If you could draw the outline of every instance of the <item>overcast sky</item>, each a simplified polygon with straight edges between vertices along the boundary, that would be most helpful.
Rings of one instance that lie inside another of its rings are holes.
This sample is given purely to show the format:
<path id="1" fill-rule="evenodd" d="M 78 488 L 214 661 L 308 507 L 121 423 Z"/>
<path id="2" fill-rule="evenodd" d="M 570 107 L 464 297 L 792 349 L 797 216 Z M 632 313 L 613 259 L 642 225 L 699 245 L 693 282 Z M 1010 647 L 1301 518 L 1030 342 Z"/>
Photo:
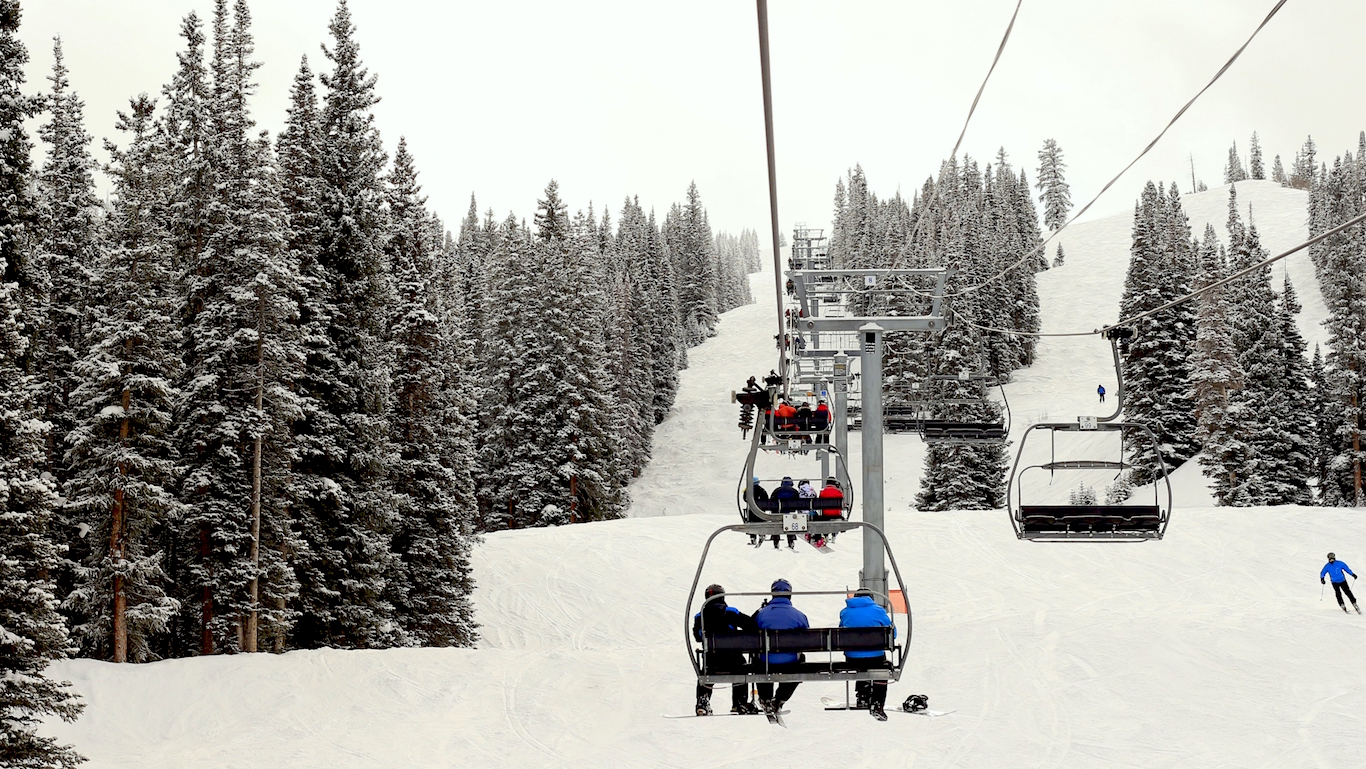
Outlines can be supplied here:
<path id="1" fill-rule="evenodd" d="M 350 0 L 364 61 L 379 78 L 378 123 L 389 148 L 406 135 L 432 206 L 455 228 L 475 192 L 480 208 L 530 217 L 537 195 L 554 177 L 573 208 L 609 205 L 615 216 L 628 193 L 662 211 L 696 180 L 715 229 L 767 231 L 767 198 L 755 10 L 746 0 L 523 2 L 451 2 L 447 0 Z M 799 221 L 828 227 L 836 178 L 859 162 L 880 194 L 916 188 L 949 152 L 1016 0 L 825 3 L 773 0 L 770 7 L 780 206 L 784 230 Z M 1075 203 L 1081 204 L 1137 153 L 1251 33 L 1275 0 L 1025 0 L 1015 31 L 967 134 L 964 151 L 988 159 L 1001 146 L 1034 177 L 1041 142 L 1053 136 L 1063 147 Z M 1245 153 L 1249 134 L 1258 130 L 1269 167 L 1278 152 L 1286 163 L 1310 133 L 1324 156 L 1354 148 L 1366 121 L 1358 86 L 1366 64 L 1366 3 L 1359 0 L 1291 0 L 1228 73 L 1092 211 L 1102 214 L 1129 209 L 1147 178 L 1175 181 L 1188 191 L 1192 153 L 1197 176 L 1215 187 L 1232 140 Z M 114 135 L 115 112 L 140 91 L 157 95 L 175 69 L 179 20 L 192 9 L 208 19 L 213 0 L 23 0 L 22 38 L 30 49 L 29 90 L 47 88 L 53 35 L 62 35 L 72 83 L 86 104 L 87 127 L 98 145 Z M 253 107 L 260 125 L 276 134 L 284 119 L 289 85 L 303 55 L 318 69 L 335 0 L 256 0 L 252 3 L 261 89 Z"/>

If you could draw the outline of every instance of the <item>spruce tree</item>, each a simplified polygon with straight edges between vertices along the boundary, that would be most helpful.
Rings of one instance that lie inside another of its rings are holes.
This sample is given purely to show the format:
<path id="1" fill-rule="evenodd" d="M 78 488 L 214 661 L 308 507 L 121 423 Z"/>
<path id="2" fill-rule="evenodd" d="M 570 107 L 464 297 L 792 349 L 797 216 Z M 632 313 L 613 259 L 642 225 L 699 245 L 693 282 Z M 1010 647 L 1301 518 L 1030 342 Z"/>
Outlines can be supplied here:
<path id="1" fill-rule="evenodd" d="M 1262 180 L 1266 179 L 1263 163 L 1262 151 L 1257 134 L 1254 130 L 1251 139 L 1250 148 L 1249 177 L 1254 180 Z"/>
<path id="2" fill-rule="evenodd" d="M 454 353 L 444 332 L 431 284 L 437 273 L 440 242 L 430 231 L 431 218 L 426 209 L 413 159 L 401 138 L 386 185 L 391 231 L 387 245 L 397 297 L 387 326 L 394 357 L 392 428 L 398 454 L 390 472 L 397 506 L 393 550 L 402 561 L 402 575 L 390 586 L 390 596 L 411 643 L 432 646 L 471 646 L 475 637 L 471 594 L 467 511 L 473 507 L 468 442 L 447 410 L 457 374 Z"/>
<path id="3" fill-rule="evenodd" d="M 78 542 L 83 551 L 75 588 L 67 598 L 65 607 L 75 620 L 74 632 L 84 655 L 117 662 L 154 660 L 157 636 L 166 632 L 180 605 L 168 595 L 161 535 L 185 512 L 176 495 L 179 471 L 172 419 L 180 394 L 175 384 L 180 370 L 176 280 L 172 269 L 173 245 L 163 222 L 168 185 L 154 124 L 155 103 L 144 94 L 131 100 L 129 113 L 120 113 L 117 128 L 130 136 L 128 148 L 105 145 L 113 160 L 106 170 L 114 182 L 107 233 L 108 250 L 95 267 L 95 313 L 88 353 L 75 367 L 71 411 L 77 427 L 69 436 L 71 479 L 66 485 L 67 509 L 82 533 Z"/>
<path id="4" fill-rule="evenodd" d="M 1044 224 L 1050 231 L 1057 231 L 1066 223 L 1067 215 L 1071 208 L 1070 189 L 1065 180 L 1064 173 L 1066 165 L 1063 161 L 1061 149 L 1055 140 L 1050 138 L 1046 140 L 1038 155 L 1040 164 L 1036 186 L 1041 193 L 1039 199 L 1044 207 Z"/>
<path id="5" fill-rule="evenodd" d="M 23 121 L 35 112 L 35 103 L 21 92 L 27 52 L 17 36 L 21 14 L 18 0 L 0 0 L 0 480 L 0 628 L 0 725 L 0 765 L 27 767 L 76 767 L 83 759 L 68 747 L 36 732 L 44 718 L 54 716 L 72 722 L 82 707 L 65 683 L 54 682 L 44 674 L 50 662 L 66 657 L 71 647 L 65 623 L 59 613 L 52 576 L 58 569 L 60 554 L 51 537 L 50 523 L 57 496 L 51 477 L 43 472 L 48 426 L 33 395 L 36 384 L 24 368 L 32 341 L 24 320 L 34 318 L 35 276 L 31 251 L 36 223 L 30 191 L 30 145 Z"/>
<path id="6" fill-rule="evenodd" d="M 1274 158 L 1272 169 L 1272 180 L 1283 185 L 1287 184 L 1287 180 L 1282 162 L 1279 153 Z"/>
<path id="7" fill-rule="evenodd" d="M 1197 425 L 1196 436 L 1203 452 L 1200 461 L 1206 475 L 1212 479 L 1214 492 L 1221 504 L 1231 504 L 1231 490 L 1237 485 L 1248 451 L 1243 428 L 1242 406 L 1232 403 L 1233 393 L 1243 386 L 1243 372 L 1231 336 L 1231 310 L 1224 287 L 1200 295 L 1197 306 L 1197 336 L 1191 359 L 1192 398 Z M 1223 251 L 1211 224 L 1207 226 L 1197 251 L 1199 269 L 1194 287 L 1198 290 L 1206 288 L 1226 276 Z"/>
<path id="8" fill-rule="evenodd" d="M 88 147 L 91 140 L 83 126 L 83 103 L 71 89 L 60 38 L 53 43 L 52 91 L 45 99 L 50 118 L 38 131 L 46 147 L 46 159 L 37 177 L 39 222 L 38 263 L 41 272 L 44 298 L 35 341 L 33 370 L 39 375 L 44 418 L 52 424 L 45 468 L 61 481 L 67 477 L 61 461 L 66 436 L 74 426 L 70 399 L 75 386 L 74 363 L 82 357 L 89 324 L 89 298 L 91 275 L 100 254 L 100 203 L 96 195 L 93 176 L 95 164 Z"/>
<path id="9" fill-rule="evenodd" d="M 1061 243 L 1058 243 L 1056 250 L 1056 254 L 1052 264 L 1053 267 L 1060 267 L 1065 265 L 1065 255 L 1063 247 Z"/>
<path id="10" fill-rule="evenodd" d="M 689 185 L 686 205 L 674 207 L 666 224 L 666 241 L 677 267 L 679 308 L 685 337 L 689 346 L 698 344 L 714 335 L 717 318 L 717 305 L 715 263 L 712 253 L 712 235 L 695 181 Z"/>
<path id="11" fill-rule="evenodd" d="M 1236 141 L 1230 148 L 1224 172 L 1224 184 L 1230 184 L 1248 179 L 1248 175 L 1239 155 L 1236 146 Z"/>
<path id="12" fill-rule="evenodd" d="M 319 338 L 312 339 L 308 370 L 298 386 L 304 402 L 304 419 L 296 425 L 299 504 L 294 523 L 307 548 L 295 560 L 300 582 L 300 617 L 293 634 L 297 646 L 383 647 L 402 641 L 385 588 L 401 566 L 390 548 L 393 529 L 393 495 L 385 480 L 394 451 L 388 432 L 390 354 L 383 342 L 393 299 L 383 244 L 387 229 L 381 175 L 387 161 L 374 120 L 375 78 L 364 68 L 347 3 L 342 0 L 329 27 L 334 45 L 324 50 L 334 69 L 321 77 L 325 90 L 319 124 L 318 196 L 320 203 L 318 272 L 322 277 Z"/>

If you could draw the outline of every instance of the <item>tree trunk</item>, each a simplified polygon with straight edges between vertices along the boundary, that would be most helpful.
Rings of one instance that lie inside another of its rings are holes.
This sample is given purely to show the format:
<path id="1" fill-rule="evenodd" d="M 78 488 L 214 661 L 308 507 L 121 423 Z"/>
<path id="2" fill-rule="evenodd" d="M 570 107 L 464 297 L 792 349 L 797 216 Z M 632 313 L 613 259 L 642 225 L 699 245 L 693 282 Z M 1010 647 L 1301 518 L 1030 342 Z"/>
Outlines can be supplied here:
<path id="1" fill-rule="evenodd" d="M 1353 413 L 1356 415 L 1352 441 L 1353 451 L 1354 487 L 1354 506 L 1362 507 L 1362 464 L 1360 454 L 1360 433 L 1361 417 L 1357 409 L 1359 404 L 1358 397 L 1354 392 L 1352 399 Z"/>
<path id="2" fill-rule="evenodd" d="M 121 479 L 120 486 L 114 490 L 111 520 L 110 555 L 116 569 L 113 579 L 113 614 L 112 618 L 113 648 L 113 662 L 122 663 L 127 661 L 128 638 L 127 629 L 127 599 L 123 577 L 117 571 L 125 557 L 124 532 L 126 518 L 125 495 L 122 480 L 127 476 L 126 464 L 120 463 L 119 468 Z M 124 417 L 120 425 L 120 444 L 127 443 L 131 427 L 127 414 L 131 401 L 131 392 L 125 388 L 121 395 L 120 403 L 124 411 Z"/>
<path id="3" fill-rule="evenodd" d="M 214 653 L 214 646 L 211 625 L 214 612 L 212 590 L 211 585 L 205 584 L 202 589 L 201 602 L 201 645 L 200 654 L 206 656 Z M 207 564 L 210 554 L 210 538 L 207 526 L 201 528 L 201 555 Z"/>

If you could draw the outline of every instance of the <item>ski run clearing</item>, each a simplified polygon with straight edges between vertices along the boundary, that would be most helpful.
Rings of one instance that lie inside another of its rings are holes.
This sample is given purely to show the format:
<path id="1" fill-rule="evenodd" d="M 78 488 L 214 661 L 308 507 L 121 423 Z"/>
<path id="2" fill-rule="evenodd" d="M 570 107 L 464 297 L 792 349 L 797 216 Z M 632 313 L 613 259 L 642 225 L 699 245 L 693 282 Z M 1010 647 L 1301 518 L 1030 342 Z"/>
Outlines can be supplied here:
<path id="1" fill-rule="evenodd" d="M 331 769 L 370 767 L 1349 767 L 1366 755 L 1366 617 L 1346 614 L 1312 586 L 1328 550 L 1366 572 L 1366 530 L 1358 510 L 1299 508 L 1214 508 L 1194 462 L 1176 472 L 1177 507 L 1165 541 L 1140 544 L 1031 544 L 1016 541 L 1004 511 L 921 513 L 910 509 L 921 470 L 921 444 L 913 436 L 889 436 L 886 445 L 888 532 L 908 587 L 915 635 L 905 677 L 889 691 L 888 708 L 919 692 L 948 717 L 874 720 L 862 712 L 825 712 L 820 696 L 844 698 L 843 684 L 803 684 L 790 702 L 785 729 L 755 718 L 665 719 L 692 710 L 694 680 L 684 649 L 684 603 L 705 539 L 716 527 L 736 522 L 734 494 L 745 452 L 728 392 L 772 367 L 774 320 L 771 273 L 753 276 L 758 303 L 726 314 L 717 337 L 690 351 L 675 412 L 656 434 L 654 459 L 633 487 L 633 517 L 622 521 L 491 534 L 476 551 L 478 649 L 317 650 L 116 665 L 80 659 L 56 665 L 52 673 L 73 682 L 88 707 L 76 724 L 50 724 L 48 732 L 75 745 L 94 767 L 287 767 Z M 1062 235 L 1067 264 L 1039 275 L 1043 331 L 1090 330 L 1116 318 L 1129 250 L 1131 216 L 1123 214 L 1077 225 Z M 1007 387 L 1016 436 L 1032 421 L 1095 413 L 1095 385 L 1114 391 L 1110 351 L 1099 337 L 1043 339 L 1037 363 Z M 800 543 L 796 551 L 748 548 L 740 535 L 718 538 L 702 579 L 738 591 L 765 589 L 775 577 L 789 578 L 797 590 L 840 589 L 857 583 L 860 559 L 857 535 L 848 534 L 825 556 Z M 1237 191 L 1272 254 L 1305 238 L 1305 194 L 1266 182 L 1242 182 Z M 1300 253 L 1274 271 L 1288 270 L 1305 305 L 1300 324 L 1313 349 L 1325 313 L 1308 257 Z M 1195 234 L 1209 221 L 1222 236 L 1228 197 L 1225 187 L 1184 198 Z M 797 599 L 815 625 L 835 624 L 840 602 Z M 771 459 L 774 473 L 815 477 L 814 461 Z M 719 713 L 729 707 L 729 693 L 719 690 L 712 701 Z M 757 602 L 736 597 L 732 603 L 752 612 Z"/>

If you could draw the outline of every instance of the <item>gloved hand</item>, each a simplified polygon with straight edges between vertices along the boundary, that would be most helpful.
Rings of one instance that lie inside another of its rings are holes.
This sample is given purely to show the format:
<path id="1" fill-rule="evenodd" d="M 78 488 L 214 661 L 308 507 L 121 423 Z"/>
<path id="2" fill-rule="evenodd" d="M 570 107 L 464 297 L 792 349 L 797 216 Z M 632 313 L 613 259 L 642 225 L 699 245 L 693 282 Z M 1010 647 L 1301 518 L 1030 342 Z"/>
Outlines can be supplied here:
<path id="1" fill-rule="evenodd" d="M 1321 580 L 1321 584 L 1326 584 L 1325 580 L 1322 577 Z"/>

